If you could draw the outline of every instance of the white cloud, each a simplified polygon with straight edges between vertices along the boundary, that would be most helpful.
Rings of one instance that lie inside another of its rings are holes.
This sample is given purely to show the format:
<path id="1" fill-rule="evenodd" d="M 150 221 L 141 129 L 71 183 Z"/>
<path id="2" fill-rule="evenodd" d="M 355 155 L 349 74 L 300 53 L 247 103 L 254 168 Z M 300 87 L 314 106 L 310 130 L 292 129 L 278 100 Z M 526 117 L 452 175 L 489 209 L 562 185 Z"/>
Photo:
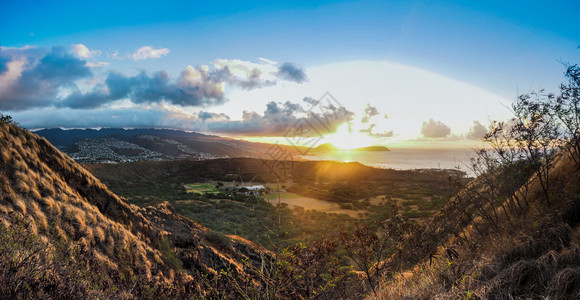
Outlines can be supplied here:
<path id="1" fill-rule="evenodd" d="M 275 61 L 265 58 L 260 57 L 257 59 L 267 64 L 274 65 L 279 64 L 277 63 L 279 62 Z"/>
<path id="2" fill-rule="evenodd" d="M 270 80 L 275 80 L 275 74 L 278 70 L 278 68 L 270 64 L 261 64 L 243 60 L 237 59 L 216 59 L 213 64 L 216 70 L 222 70 L 227 68 L 231 74 L 237 77 L 242 78 L 249 78 L 253 76 L 261 77 L 259 79 Z"/>
<path id="3" fill-rule="evenodd" d="M 145 46 L 138 49 L 130 56 L 133 60 L 137 61 L 139 60 L 156 59 L 166 55 L 171 51 L 167 48 L 163 48 L 155 49 L 153 47 L 149 46 Z"/>
<path id="4" fill-rule="evenodd" d="M 479 121 L 473 121 L 474 126 L 470 128 L 466 136 L 467 139 L 475 140 L 479 140 L 483 138 L 484 136 L 488 131 Z"/>
<path id="5" fill-rule="evenodd" d="M 440 121 L 435 121 L 432 119 L 430 119 L 429 122 L 423 122 L 422 128 L 421 129 L 421 133 L 424 137 L 429 138 L 442 138 L 446 137 L 451 133 L 451 129 L 445 124 Z"/>
<path id="6" fill-rule="evenodd" d="M 97 50 L 90 50 L 89 48 L 82 44 L 76 44 L 71 46 L 71 52 L 79 57 L 87 59 L 92 58 L 101 54 L 101 51 Z"/>

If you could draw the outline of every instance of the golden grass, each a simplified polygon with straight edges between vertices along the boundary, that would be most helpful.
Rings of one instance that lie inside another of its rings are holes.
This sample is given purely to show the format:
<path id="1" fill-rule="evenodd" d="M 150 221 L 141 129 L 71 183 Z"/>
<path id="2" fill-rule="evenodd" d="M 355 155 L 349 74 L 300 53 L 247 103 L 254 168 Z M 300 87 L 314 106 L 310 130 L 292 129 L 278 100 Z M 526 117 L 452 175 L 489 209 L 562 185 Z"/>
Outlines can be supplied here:
<path id="1" fill-rule="evenodd" d="M 150 213 L 119 198 L 111 192 L 98 180 L 70 158 L 57 150 L 45 140 L 15 126 L 0 122 L 0 192 L 3 197 L 0 201 L 0 220 L 6 227 L 10 226 L 15 214 L 25 219 L 31 232 L 41 236 L 45 244 L 57 244 L 64 243 L 69 251 L 79 251 L 83 254 L 78 259 L 89 261 L 94 258 L 101 267 L 95 272 L 103 272 L 103 276 L 107 276 L 121 280 L 131 280 L 135 277 L 142 278 L 154 288 L 164 284 L 171 286 L 178 280 L 185 278 L 192 280 L 192 276 L 185 274 L 164 255 L 170 255 L 157 249 L 160 236 L 167 233 L 162 225 L 149 221 Z M 195 260 L 204 260 L 201 264 L 226 266 L 230 265 L 239 272 L 243 274 L 243 267 L 237 260 L 244 258 L 237 253 L 223 253 L 209 246 L 204 248 L 204 253 L 193 254 Z M 120 298 L 130 298 L 130 290 L 126 292 L 119 292 Z"/>
<path id="2" fill-rule="evenodd" d="M 128 220 L 129 229 L 106 216 L 84 195 L 80 195 L 78 187 L 90 192 L 101 193 L 94 196 L 108 197 L 110 201 L 122 202 L 106 189 L 106 187 L 68 157 L 53 148 L 48 142 L 12 125 L 0 124 L 0 135 L 2 139 L 0 146 L 0 160 L 4 168 L 0 174 L 1 192 L 9 194 L 10 206 L 0 205 L 0 218 L 2 223 L 9 227 L 10 221 L 5 216 L 15 211 L 25 217 L 32 232 L 36 234 L 40 229 L 44 232 L 50 229 L 56 237 L 73 242 L 83 248 L 89 248 L 97 245 L 102 251 L 94 251 L 97 257 L 111 266 L 118 265 L 113 261 L 121 259 L 130 259 L 135 263 L 137 269 L 142 268 L 161 270 L 160 266 L 165 264 L 163 258 L 147 261 L 147 252 L 153 254 L 158 252 L 130 232 L 129 228 L 151 228 L 137 221 Z M 143 215 L 139 214 L 136 220 L 146 221 Z M 149 277 L 153 276 L 150 270 L 141 270 L 140 272 L 149 273 Z M 136 207 L 126 208 L 130 211 Z"/>

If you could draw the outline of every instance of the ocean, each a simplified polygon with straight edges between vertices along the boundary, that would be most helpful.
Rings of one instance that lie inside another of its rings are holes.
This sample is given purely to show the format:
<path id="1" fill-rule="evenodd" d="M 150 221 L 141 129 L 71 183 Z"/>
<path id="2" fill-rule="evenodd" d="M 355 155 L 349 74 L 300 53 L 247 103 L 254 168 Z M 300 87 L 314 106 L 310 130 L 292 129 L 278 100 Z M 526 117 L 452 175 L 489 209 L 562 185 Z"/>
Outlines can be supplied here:
<path id="1" fill-rule="evenodd" d="M 398 148 L 391 151 L 347 151 L 321 152 L 310 155 L 301 156 L 301 158 L 309 160 L 327 160 L 347 162 L 358 162 L 366 165 L 380 168 L 403 169 L 429 169 L 433 168 L 448 169 L 454 169 L 458 166 L 464 171 L 469 173 L 467 166 L 470 162 L 469 158 L 474 156 L 474 152 L 468 148 L 446 149 L 400 149 Z"/>

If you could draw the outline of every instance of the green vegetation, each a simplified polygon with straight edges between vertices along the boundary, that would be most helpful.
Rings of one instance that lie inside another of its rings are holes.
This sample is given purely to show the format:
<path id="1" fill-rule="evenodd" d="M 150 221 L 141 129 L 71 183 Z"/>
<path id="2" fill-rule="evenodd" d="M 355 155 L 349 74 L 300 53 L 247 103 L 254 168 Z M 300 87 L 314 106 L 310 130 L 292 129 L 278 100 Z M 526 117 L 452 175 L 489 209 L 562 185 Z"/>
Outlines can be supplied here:
<path id="1" fill-rule="evenodd" d="M 185 184 L 186 191 L 188 192 L 202 194 L 211 193 L 214 194 L 223 192 L 219 190 L 218 190 L 215 185 L 208 183 L 204 183 L 200 184 Z"/>
<path id="2" fill-rule="evenodd" d="M 296 242 L 302 242 L 315 239 L 328 232 L 336 232 L 336 224 L 343 224 L 346 228 L 355 221 L 347 215 L 340 215 L 296 208 L 292 209 L 285 205 L 275 206 L 266 201 L 262 197 L 226 194 L 218 190 L 212 184 L 192 184 L 150 183 L 131 187 L 111 187 L 115 193 L 140 206 L 154 205 L 166 201 L 170 202 L 177 212 L 209 228 L 225 234 L 235 234 L 259 243 L 271 249 Z M 199 192 L 187 192 L 186 187 L 194 189 Z M 280 196 L 289 197 L 293 196 L 284 194 Z"/>

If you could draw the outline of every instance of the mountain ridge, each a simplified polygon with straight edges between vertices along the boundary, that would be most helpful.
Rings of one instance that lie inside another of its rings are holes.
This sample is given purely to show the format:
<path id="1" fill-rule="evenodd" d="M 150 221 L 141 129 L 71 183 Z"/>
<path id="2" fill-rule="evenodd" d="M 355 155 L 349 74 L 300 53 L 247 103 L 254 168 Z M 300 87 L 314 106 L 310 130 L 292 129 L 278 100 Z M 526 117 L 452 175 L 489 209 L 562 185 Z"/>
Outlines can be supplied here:
<path id="1" fill-rule="evenodd" d="M 76 161 L 82 163 L 96 163 L 125 162 L 155 160 L 202 159 L 208 159 L 220 157 L 268 157 L 274 146 L 282 149 L 290 155 L 298 155 L 301 151 L 299 147 L 266 144 L 241 140 L 174 129 L 140 128 L 131 129 L 117 128 L 85 129 L 67 129 L 54 128 L 35 131 L 35 133 L 46 138 L 60 150 L 66 153 Z"/>
<path id="2" fill-rule="evenodd" d="M 206 292 L 198 278 L 203 275 L 213 277 L 222 269 L 230 269 L 234 276 L 253 277 L 247 266 L 252 263 L 257 263 L 256 258 L 268 259 L 271 255 L 268 251 L 255 244 L 236 237 L 221 236 L 194 222 L 175 213 L 167 202 L 154 207 L 140 208 L 125 201 L 109 191 L 107 187 L 82 167 L 52 146 L 47 140 L 9 123 L 0 122 L 0 218 L 2 230 L 8 233 L 15 229 L 15 234 L 30 236 L 43 251 L 30 253 L 40 262 L 54 264 L 52 257 L 59 255 L 58 247 L 63 247 L 75 255 L 70 264 L 80 263 L 104 276 L 82 273 L 78 280 L 69 274 L 80 270 L 64 267 L 52 270 L 52 280 L 40 280 L 49 274 L 39 269 L 32 269 L 30 275 L 17 273 L 33 290 L 21 285 L 12 285 L 9 277 L 0 289 L 11 297 L 52 295 L 56 297 L 79 297 L 98 298 L 103 296 L 117 298 L 167 297 L 171 295 L 201 295 Z M 17 252 L 11 248 L 0 248 L 7 251 L 0 264 L 9 269 L 10 258 L 21 259 L 18 253 L 28 253 L 27 244 L 22 244 Z M 64 284 L 69 285 L 54 291 L 49 284 Z M 104 289 L 105 286 L 120 287 L 117 289 Z M 251 263 L 243 264 L 244 259 Z"/>

